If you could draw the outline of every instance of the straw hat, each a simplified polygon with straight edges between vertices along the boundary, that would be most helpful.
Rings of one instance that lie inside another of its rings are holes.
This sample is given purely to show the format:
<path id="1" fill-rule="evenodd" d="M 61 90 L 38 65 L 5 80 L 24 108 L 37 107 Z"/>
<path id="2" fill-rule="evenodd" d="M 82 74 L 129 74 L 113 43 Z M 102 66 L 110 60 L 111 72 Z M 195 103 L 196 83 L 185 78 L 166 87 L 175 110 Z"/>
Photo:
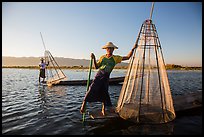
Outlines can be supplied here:
<path id="1" fill-rule="evenodd" d="M 103 46 L 102 49 L 107 49 L 105 48 L 113 47 L 114 49 L 118 49 L 117 45 L 116 47 L 112 42 L 107 42 L 106 45 Z"/>
<path id="2" fill-rule="evenodd" d="M 41 61 L 45 59 L 43 58 L 40 59 Z"/>

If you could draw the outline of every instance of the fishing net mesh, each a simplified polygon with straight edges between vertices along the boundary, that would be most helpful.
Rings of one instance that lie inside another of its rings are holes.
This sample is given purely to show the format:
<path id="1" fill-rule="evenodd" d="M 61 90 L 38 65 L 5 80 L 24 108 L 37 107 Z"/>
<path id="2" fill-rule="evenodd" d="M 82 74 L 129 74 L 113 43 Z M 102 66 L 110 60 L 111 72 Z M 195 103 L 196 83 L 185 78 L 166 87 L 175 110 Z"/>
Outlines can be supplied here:
<path id="1" fill-rule="evenodd" d="M 49 66 L 47 72 L 46 71 L 47 78 L 47 82 L 46 82 L 48 86 L 50 86 L 54 84 L 58 84 L 61 81 L 66 79 L 66 76 L 65 75 L 59 67 L 59 66 L 52 55 L 51 54 L 47 49 L 44 54 L 45 54 L 45 59 L 46 65 L 49 61 Z"/>
<path id="2" fill-rule="evenodd" d="M 136 43 L 137 47 L 130 61 L 127 72 L 121 91 L 118 101 L 117 105 L 116 110 L 122 118 L 131 120 L 131 121 L 143 123 L 165 123 L 171 121 L 175 118 L 175 114 L 172 97 L 171 93 L 164 61 L 160 43 L 156 29 L 155 25 L 153 24 L 151 20 L 147 20 L 142 24 Z"/>

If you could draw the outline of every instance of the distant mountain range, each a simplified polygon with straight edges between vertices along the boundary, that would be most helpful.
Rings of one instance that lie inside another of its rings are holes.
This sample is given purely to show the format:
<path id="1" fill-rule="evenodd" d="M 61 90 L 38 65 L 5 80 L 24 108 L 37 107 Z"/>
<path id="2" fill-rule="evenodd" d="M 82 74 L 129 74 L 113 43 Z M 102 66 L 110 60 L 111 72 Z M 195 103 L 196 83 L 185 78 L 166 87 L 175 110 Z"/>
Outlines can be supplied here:
<path id="1" fill-rule="evenodd" d="M 40 57 L 12 57 L 2 56 L 2 66 L 38 66 L 40 62 Z M 90 60 L 82 59 L 62 58 L 64 57 L 55 57 L 56 62 L 60 65 L 58 66 L 79 66 L 88 67 L 90 62 Z M 117 64 L 117 66 L 126 66 L 129 64 L 127 63 L 122 62 L 122 63 Z"/>

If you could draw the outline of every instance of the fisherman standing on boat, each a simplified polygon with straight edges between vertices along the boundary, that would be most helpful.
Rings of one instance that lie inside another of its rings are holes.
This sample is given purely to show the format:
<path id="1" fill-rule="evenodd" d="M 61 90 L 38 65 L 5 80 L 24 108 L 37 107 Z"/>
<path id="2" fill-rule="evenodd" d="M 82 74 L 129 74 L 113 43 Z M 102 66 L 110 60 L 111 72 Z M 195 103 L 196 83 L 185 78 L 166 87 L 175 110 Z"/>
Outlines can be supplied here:
<path id="1" fill-rule="evenodd" d="M 101 109 L 102 115 L 105 115 L 105 106 L 110 108 L 110 111 L 115 111 L 114 107 L 113 107 L 111 102 L 109 92 L 108 94 L 108 90 L 109 82 L 108 84 L 110 74 L 112 71 L 115 65 L 119 63 L 124 60 L 128 60 L 131 57 L 136 46 L 134 46 L 128 54 L 127 56 L 122 56 L 124 57 L 117 55 L 113 55 L 113 53 L 114 49 L 118 49 L 119 48 L 112 43 L 113 42 L 108 42 L 107 44 L 102 47 L 102 49 L 106 49 L 106 54 L 101 56 L 97 63 L 96 61 L 95 54 L 91 53 L 91 57 L 94 61 L 95 68 L 98 69 L 99 67 L 99 70 L 95 76 L 95 77 L 88 90 L 84 98 L 80 111 L 82 113 L 84 113 L 85 109 L 86 102 L 102 102 L 102 111 Z"/>
<path id="2" fill-rule="evenodd" d="M 46 63 L 45 63 L 43 58 L 39 59 L 41 60 L 41 63 L 39 65 L 40 69 L 39 80 L 39 84 L 42 77 L 43 79 L 42 83 L 43 82 L 44 82 L 46 75 L 45 77 L 45 72 L 46 66 L 50 65 L 49 64 L 49 60 L 47 65 Z"/>

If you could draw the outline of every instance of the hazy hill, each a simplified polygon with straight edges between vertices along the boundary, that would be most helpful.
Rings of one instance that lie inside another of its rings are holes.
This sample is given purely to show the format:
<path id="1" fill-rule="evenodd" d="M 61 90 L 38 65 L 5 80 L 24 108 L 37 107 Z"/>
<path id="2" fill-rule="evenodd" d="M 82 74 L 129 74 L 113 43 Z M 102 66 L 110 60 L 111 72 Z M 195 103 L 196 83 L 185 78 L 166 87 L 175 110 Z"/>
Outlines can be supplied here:
<path id="1" fill-rule="evenodd" d="M 7 57 L 3 56 L 2 59 L 2 66 L 38 66 L 38 65 L 40 62 L 40 57 Z M 55 57 L 55 59 L 59 65 L 60 66 L 81 66 L 88 67 L 89 65 L 90 60 L 82 59 L 62 58 L 64 57 Z M 129 64 L 127 63 L 121 63 L 117 64 L 117 66 L 125 66 Z"/>

